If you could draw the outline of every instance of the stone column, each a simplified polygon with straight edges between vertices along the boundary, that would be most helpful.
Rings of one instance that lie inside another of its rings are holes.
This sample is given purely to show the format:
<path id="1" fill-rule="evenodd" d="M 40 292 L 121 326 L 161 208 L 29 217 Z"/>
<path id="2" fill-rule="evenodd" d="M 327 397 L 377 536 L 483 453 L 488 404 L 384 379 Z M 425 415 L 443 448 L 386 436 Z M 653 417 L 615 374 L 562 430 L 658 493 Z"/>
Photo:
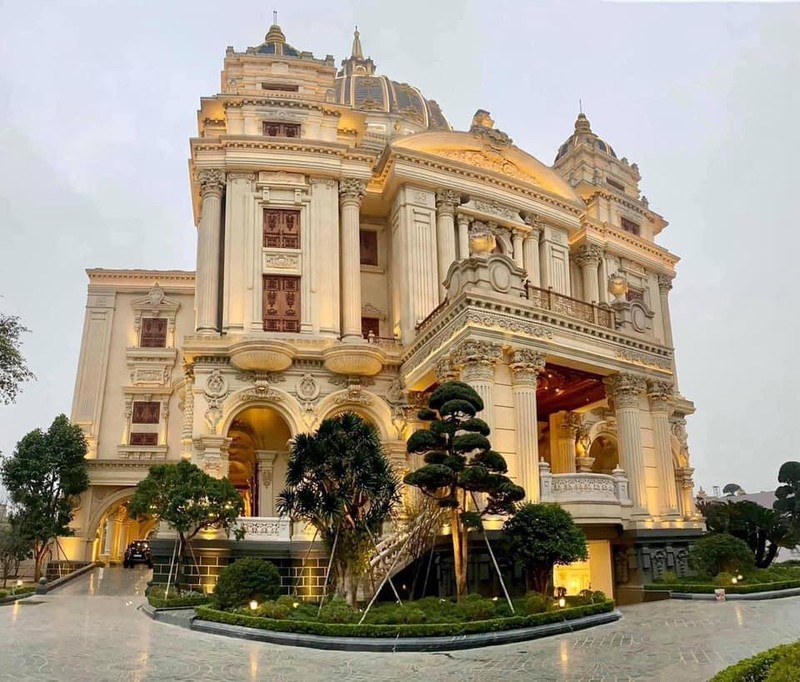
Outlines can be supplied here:
<path id="1" fill-rule="evenodd" d="M 112 556 L 114 549 L 114 539 L 116 532 L 116 519 L 113 515 L 109 515 L 106 521 L 105 528 L 104 548 L 103 553 L 110 558 Z"/>
<path id="2" fill-rule="evenodd" d="M 191 462 L 192 452 L 192 446 L 194 423 L 194 404 L 195 400 L 194 389 L 194 366 L 187 363 L 183 366 L 184 374 L 184 393 L 181 435 L 181 457 Z"/>
<path id="3" fill-rule="evenodd" d="M 470 258 L 469 243 L 469 226 L 471 222 L 471 218 L 465 215 L 460 214 L 457 219 L 458 221 L 458 256 L 459 260 L 464 260 Z"/>
<path id="4" fill-rule="evenodd" d="M 600 299 L 599 286 L 598 270 L 602 257 L 602 248 L 593 244 L 584 244 L 576 251 L 576 262 L 581 268 L 582 272 L 584 300 L 589 303 L 598 303 Z"/>
<path id="5" fill-rule="evenodd" d="M 203 169 L 198 171 L 197 176 L 201 191 L 201 215 L 198 231 L 196 284 L 195 294 L 196 328 L 197 333 L 214 335 L 219 332 L 219 322 L 217 318 L 220 274 L 221 222 L 221 204 L 225 182 L 225 172 L 220 169 Z"/>
<path id="6" fill-rule="evenodd" d="M 661 514 L 665 516 L 678 516 L 678 500 L 671 445 L 671 430 L 669 421 L 670 407 L 669 400 L 672 395 L 672 386 L 669 382 L 649 381 L 647 388 L 654 438 L 654 444 L 659 475 L 660 507 Z"/>
<path id="7" fill-rule="evenodd" d="M 514 401 L 516 444 L 519 477 L 518 482 L 526 491 L 526 501 L 538 502 L 540 497 L 539 481 L 540 475 L 538 453 L 538 422 L 536 398 L 537 377 L 545 368 L 545 354 L 528 349 L 516 349 L 511 352 L 509 365 L 512 377 L 512 390 Z"/>
<path id="8" fill-rule="evenodd" d="M 633 506 L 633 515 L 648 515 L 647 494 L 641 436 L 639 398 L 645 392 L 646 384 L 645 379 L 638 375 L 627 373 L 620 373 L 608 377 L 605 381 L 607 394 L 612 398 L 617 421 L 619 455 L 621 466 L 629 478 L 629 491 Z"/>
<path id="9" fill-rule="evenodd" d="M 341 278 L 342 340 L 346 342 L 362 342 L 361 319 L 362 310 L 361 299 L 360 236 L 360 206 L 365 190 L 365 183 L 359 179 L 345 178 L 339 181 L 341 220 Z"/>
<path id="10" fill-rule="evenodd" d="M 274 509 L 274 491 L 273 483 L 274 463 L 277 456 L 276 452 L 260 450 L 256 450 L 255 453 L 258 469 L 258 509 L 257 514 L 261 517 L 271 517 L 276 515 Z"/>
<path id="11" fill-rule="evenodd" d="M 498 345 L 483 341 L 471 340 L 466 340 L 457 347 L 454 354 L 454 363 L 461 368 L 461 380 L 468 384 L 476 391 L 483 401 L 485 409 L 477 415 L 487 423 L 491 430 L 493 423 L 493 394 L 495 366 L 502 356 L 502 348 Z"/>
<path id="12" fill-rule="evenodd" d="M 680 481 L 680 512 L 683 519 L 691 519 L 696 518 L 698 514 L 693 493 L 694 488 L 693 475 L 694 469 L 690 467 L 683 467 L 676 472 Z"/>
<path id="13" fill-rule="evenodd" d="M 523 246 L 523 266 L 526 271 L 529 281 L 532 286 L 541 287 L 540 264 L 539 241 L 542 230 L 539 226 L 532 226 L 531 231 L 524 239 Z"/>
<path id="14" fill-rule="evenodd" d="M 658 274 L 658 282 L 661 313 L 664 337 L 664 344 L 673 349 L 673 338 L 669 305 L 669 293 L 672 288 L 672 283 L 673 277 L 663 274 Z M 678 382 L 675 360 L 673 355 L 672 363 L 673 381 L 673 388 L 675 393 L 679 393 Z"/>
<path id="15" fill-rule="evenodd" d="M 452 190 L 439 190 L 436 195 L 437 219 L 437 256 L 439 283 L 440 302 L 444 300 L 446 293 L 444 283 L 449 267 L 456 259 L 455 226 L 455 207 L 461 202 L 458 193 Z"/>
<path id="16" fill-rule="evenodd" d="M 513 255 L 513 259 L 516 266 L 524 270 L 525 265 L 523 250 L 523 242 L 524 238 L 522 234 L 516 231 L 512 233 Z"/>
<path id="17" fill-rule="evenodd" d="M 576 443 L 577 435 L 581 425 L 581 416 L 574 412 L 565 412 L 561 418 L 558 430 L 556 445 L 551 457 L 553 474 L 567 474 L 576 472 Z"/>

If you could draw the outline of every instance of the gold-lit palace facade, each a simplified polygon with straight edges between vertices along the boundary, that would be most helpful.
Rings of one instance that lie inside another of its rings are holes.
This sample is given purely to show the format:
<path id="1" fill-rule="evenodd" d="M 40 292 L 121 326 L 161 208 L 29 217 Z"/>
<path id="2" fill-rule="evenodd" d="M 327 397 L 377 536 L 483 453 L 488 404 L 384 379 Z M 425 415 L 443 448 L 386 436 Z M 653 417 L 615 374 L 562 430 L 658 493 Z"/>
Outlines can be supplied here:
<path id="1" fill-rule="evenodd" d="M 216 476 L 229 476 L 246 500 L 245 542 L 292 554 L 294 544 L 307 546 L 309 533 L 276 514 L 275 500 L 284 480 L 290 439 L 338 413 L 353 410 L 376 425 L 393 465 L 402 473 L 419 465 L 404 447 L 426 395 L 441 382 L 460 378 L 482 396 L 494 448 L 507 459 L 510 476 L 526 489 L 528 500 L 555 502 L 568 509 L 589 537 L 590 561 L 559 570 L 555 584 L 613 591 L 668 571 L 686 571 L 687 539 L 703 529 L 695 507 L 685 424 L 694 407 L 678 390 L 670 316 L 670 294 L 678 258 L 656 243 L 667 224 L 639 191 L 640 170 L 595 133 L 582 113 L 550 166 L 520 149 L 481 109 L 467 130 L 453 130 L 438 105 L 411 86 L 378 74 L 356 34 L 350 57 L 337 64 L 290 46 L 279 26 L 272 25 L 263 43 L 240 52 L 227 48 L 218 94 L 201 99 L 188 169 L 197 233 L 197 272 L 89 269 L 88 299 L 72 417 L 85 430 L 90 446 L 91 486 L 76 511 L 75 536 L 63 542 L 72 558 L 117 561 L 125 544 L 151 529 L 127 518 L 126 503 L 151 464 L 188 459 Z"/>

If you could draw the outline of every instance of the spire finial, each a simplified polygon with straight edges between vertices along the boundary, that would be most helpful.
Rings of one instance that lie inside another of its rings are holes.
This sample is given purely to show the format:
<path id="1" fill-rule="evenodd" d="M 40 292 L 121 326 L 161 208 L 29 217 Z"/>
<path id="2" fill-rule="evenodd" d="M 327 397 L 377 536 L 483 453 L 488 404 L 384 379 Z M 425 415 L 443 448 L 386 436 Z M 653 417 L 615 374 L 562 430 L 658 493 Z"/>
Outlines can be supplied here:
<path id="1" fill-rule="evenodd" d="M 286 38 L 278 24 L 278 14 L 277 10 L 273 10 L 273 24 L 271 25 L 265 38 L 265 43 L 282 44 L 286 42 Z"/>
<path id="2" fill-rule="evenodd" d="M 583 114 L 582 103 L 582 99 L 579 99 L 579 113 L 582 114 Z"/>
<path id="3" fill-rule="evenodd" d="M 354 37 L 351 52 L 351 58 L 360 59 L 364 59 L 363 50 L 361 45 L 360 36 L 359 30 L 356 24 L 354 32 Z"/>
<path id="4" fill-rule="evenodd" d="M 277 10 L 273 10 L 273 25 L 278 25 L 278 12 Z"/>

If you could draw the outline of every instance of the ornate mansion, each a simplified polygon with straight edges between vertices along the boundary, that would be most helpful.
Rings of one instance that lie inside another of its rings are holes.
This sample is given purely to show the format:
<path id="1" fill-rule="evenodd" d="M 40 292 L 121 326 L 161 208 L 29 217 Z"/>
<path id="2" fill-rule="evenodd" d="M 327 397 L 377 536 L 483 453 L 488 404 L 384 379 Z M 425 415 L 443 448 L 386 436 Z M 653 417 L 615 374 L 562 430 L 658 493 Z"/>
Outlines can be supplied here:
<path id="1" fill-rule="evenodd" d="M 127 542 L 148 535 L 153 525 L 129 520 L 125 505 L 152 463 L 190 460 L 216 476 L 229 476 L 245 500 L 244 541 L 208 540 L 217 554 L 258 553 L 291 563 L 306 554 L 311 535 L 275 513 L 292 437 L 343 411 L 355 411 L 376 425 L 391 461 L 401 473 L 417 466 L 404 447 L 425 397 L 438 383 L 457 378 L 472 385 L 483 399 L 492 442 L 531 501 L 553 501 L 568 509 L 589 537 L 589 561 L 557 569 L 556 583 L 574 591 L 590 586 L 612 593 L 668 570 L 685 571 L 688 541 L 703 529 L 694 505 L 685 420 L 695 407 L 678 392 L 669 304 L 677 257 L 655 243 L 667 223 L 639 192 L 640 170 L 594 133 L 586 116 L 581 115 L 549 166 L 522 150 L 480 109 L 466 132 L 453 130 L 437 104 L 412 87 L 379 74 L 355 34 L 351 55 L 338 68 L 332 56 L 320 59 L 287 43 L 280 26 L 272 25 L 261 45 L 225 54 L 219 94 L 200 99 L 197 136 L 191 139 L 190 188 L 197 231 L 197 272 L 90 269 L 84 328 L 72 415 L 88 436 L 91 486 L 78 504 L 72 537 L 61 541 L 72 559 L 117 561 Z"/>

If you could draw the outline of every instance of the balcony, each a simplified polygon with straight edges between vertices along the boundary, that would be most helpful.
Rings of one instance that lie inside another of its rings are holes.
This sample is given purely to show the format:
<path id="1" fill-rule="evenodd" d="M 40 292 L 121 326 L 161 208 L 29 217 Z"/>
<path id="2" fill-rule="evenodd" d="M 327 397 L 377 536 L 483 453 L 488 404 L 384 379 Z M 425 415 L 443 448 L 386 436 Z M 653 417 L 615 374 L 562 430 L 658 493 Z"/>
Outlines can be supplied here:
<path id="1" fill-rule="evenodd" d="M 616 469 L 612 475 L 593 473 L 580 473 L 552 474 L 548 462 L 540 462 L 540 497 L 542 502 L 556 503 L 565 508 L 579 523 L 619 523 L 628 519 L 632 503 L 629 498 L 627 477 L 622 469 Z"/>
<path id="2" fill-rule="evenodd" d="M 244 540 L 264 542 L 273 541 L 291 541 L 292 537 L 291 528 L 291 523 L 289 517 L 240 517 L 237 525 L 245 531 Z"/>
<path id="3" fill-rule="evenodd" d="M 527 298 L 533 306 L 542 310 L 548 310 L 562 315 L 610 329 L 615 329 L 615 322 L 614 311 L 609 307 L 584 302 L 555 292 L 551 289 L 543 289 L 528 285 L 527 290 Z"/>

